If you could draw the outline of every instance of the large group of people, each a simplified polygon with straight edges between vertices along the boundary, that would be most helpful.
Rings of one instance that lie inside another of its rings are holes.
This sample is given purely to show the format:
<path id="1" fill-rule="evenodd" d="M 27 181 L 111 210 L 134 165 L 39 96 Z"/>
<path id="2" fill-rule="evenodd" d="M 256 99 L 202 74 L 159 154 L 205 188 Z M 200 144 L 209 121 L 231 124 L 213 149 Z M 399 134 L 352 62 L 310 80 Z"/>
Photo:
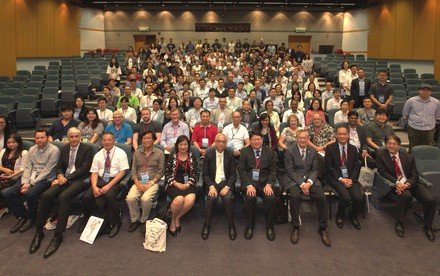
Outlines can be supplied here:
<path id="1" fill-rule="evenodd" d="M 131 170 L 130 186 L 126 197 L 131 223 L 127 231 L 132 232 L 145 223 L 162 187 L 170 199 L 171 221 L 167 232 L 174 237 L 182 231 L 181 218 L 193 207 L 198 191 L 198 182 L 203 182 L 203 192 L 206 196 L 204 225 L 200 236 L 208 240 L 212 218 L 212 207 L 218 196 L 222 198 L 229 226 L 229 238 L 235 241 L 237 234 L 234 219 L 236 184 L 239 178 L 246 217 L 245 239 L 252 239 L 255 223 L 257 196 L 264 201 L 266 238 L 272 242 L 275 238 L 276 191 L 278 182 L 290 197 L 290 212 L 293 228 L 290 238 L 293 245 L 299 242 L 299 205 L 304 196 L 312 198 L 318 205 L 319 234 L 324 245 L 331 246 L 328 230 L 328 213 L 323 186 L 328 185 L 335 190 L 339 200 L 335 223 L 341 229 L 347 217 L 355 229 L 362 229 L 358 217 L 363 210 L 364 191 L 358 180 L 363 157 L 373 166 L 377 165 L 380 173 L 395 184 L 387 196 L 398 204 L 395 233 L 403 238 L 405 210 L 413 196 L 423 203 L 425 214 L 424 230 L 428 240 L 435 241 L 432 223 L 436 208 L 434 199 L 423 185 L 419 185 L 417 171 L 412 154 L 399 151 L 401 142 L 387 121 L 393 100 L 393 88 L 386 82 L 387 71 L 379 71 L 377 83 L 367 79 L 362 69 L 344 60 L 335 89 L 329 80 L 322 89 L 313 70 L 313 60 L 299 46 L 296 50 L 280 45 L 244 41 L 203 43 L 194 44 L 190 41 L 179 46 L 162 39 L 150 47 L 128 52 L 126 65 L 119 65 L 116 58 L 112 58 L 107 71 L 109 79 L 104 84 L 97 108 L 85 106 L 83 98 L 77 97 L 74 106 L 62 106 L 60 119 L 54 121 L 50 130 L 35 130 L 35 145 L 25 151 L 20 136 L 11 133 L 5 118 L 0 117 L 1 194 L 0 203 L 2 213 L 8 208 L 18 220 L 9 232 L 25 232 L 35 225 L 37 229 L 28 252 L 33 253 L 38 250 L 44 237 L 43 228 L 57 201 L 58 224 L 53 237 L 44 254 L 47 258 L 57 251 L 62 241 L 73 198 L 81 195 L 84 216 L 77 230 L 83 231 L 89 217 L 98 210 L 104 218 L 103 232 L 114 238 L 120 230 L 121 222 L 118 198 L 121 191 L 121 180 Z M 431 96 L 432 88 L 423 83 L 417 96 L 407 101 L 403 113 L 409 122 L 410 146 L 433 143 L 436 119 L 440 119 L 440 102 Z M 118 147 L 117 143 L 132 146 L 134 152 L 131 165 L 125 151 Z M 286 181 L 278 181 L 279 170 L 286 171 Z M 91 143 L 101 149 L 93 156 Z M 65 143 L 60 149 L 50 141 Z"/>

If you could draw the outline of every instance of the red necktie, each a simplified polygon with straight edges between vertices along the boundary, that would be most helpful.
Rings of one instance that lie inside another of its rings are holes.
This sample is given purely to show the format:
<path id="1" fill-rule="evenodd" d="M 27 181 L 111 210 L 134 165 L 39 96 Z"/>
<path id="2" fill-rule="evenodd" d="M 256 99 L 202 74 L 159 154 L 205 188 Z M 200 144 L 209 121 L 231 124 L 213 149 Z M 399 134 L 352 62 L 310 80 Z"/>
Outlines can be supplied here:
<path id="1" fill-rule="evenodd" d="M 110 170 L 111 165 L 110 152 L 111 151 L 107 151 L 107 153 L 105 161 L 105 168 L 106 170 Z"/>
<path id="2" fill-rule="evenodd" d="M 346 165 L 346 161 L 347 159 L 345 150 L 345 146 L 342 146 L 342 150 L 341 161 L 341 165 L 344 166 Z"/>
<path id="3" fill-rule="evenodd" d="M 396 175 L 397 178 L 403 177 L 401 176 L 403 175 L 401 170 L 396 156 L 392 156 L 394 167 Z"/>

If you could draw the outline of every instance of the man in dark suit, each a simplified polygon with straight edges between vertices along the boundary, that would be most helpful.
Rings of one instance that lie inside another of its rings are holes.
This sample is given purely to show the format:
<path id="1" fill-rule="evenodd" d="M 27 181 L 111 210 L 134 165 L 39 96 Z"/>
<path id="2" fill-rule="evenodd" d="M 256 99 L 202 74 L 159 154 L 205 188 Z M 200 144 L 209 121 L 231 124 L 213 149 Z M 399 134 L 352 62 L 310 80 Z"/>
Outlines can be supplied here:
<path id="1" fill-rule="evenodd" d="M 350 218 L 351 224 L 358 230 L 362 229 L 357 218 L 362 206 L 364 194 L 361 186 L 358 181 L 361 165 L 356 147 L 350 144 L 349 143 L 349 132 L 346 126 L 340 126 L 336 128 L 336 142 L 328 146 L 325 153 L 326 175 L 326 182 L 334 188 L 339 198 L 338 209 L 336 217 L 336 224 L 339 228 L 343 228 L 346 211 L 347 207 L 352 207 Z"/>
<path id="2" fill-rule="evenodd" d="M 245 211 L 247 220 L 247 227 L 244 234 L 246 239 L 251 239 L 253 235 L 254 224 L 255 220 L 256 198 L 258 196 L 262 198 L 264 202 L 266 217 L 266 237 L 272 242 L 275 238 L 274 226 L 275 218 L 275 206 L 276 202 L 273 187 L 276 181 L 277 171 L 277 158 L 275 153 L 270 147 L 263 147 L 263 138 L 261 133 L 257 132 L 251 132 L 250 137 L 250 146 L 243 148 L 240 157 L 238 168 L 240 176 L 242 188 L 244 191 Z"/>
<path id="3" fill-rule="evenodd" d="M 297 133 L 297 143 L 287 149 L 285 156 L 285 164 L 288 180 L 285 184 L 285 189 L 289 191 L 290 195 L 290 209 L 293 227 L 291 238 L 292 244 L 297 244 L 299 237 L 299 209 L 302 196 L 309 196 L 317 202 L 319 226 L 318 231 L 325 246 L 330 247 L 331 243 L 326 230 L 327 226 L 327 209 L 325 197 L 321 184 L 318 178 L 318 154 L 316 150 L 308 145 L 309 137 L 307 130 L 299 130 Z"/>
<path id="4" fill-rule="evenodd" d="M 214 147 L 208 149 L 205 155 L 205 159 L 203 163 L 203 178 L 204 186 L 207 190 L 207 198 L 205 202 L 205 222 L 202 231 L 202 239 L 206 240 L 209 235 L 210 226 L 212 214 L 212 206 L 217 199 L 217 196 L 220 195 L 223 201 L 227 218 L 229 223 L 229 238 L 234 241 L 236 237 L 236 231 L 234 221 L 234 211 L 233 194 L 235 186 L 236 176 L 236 164 L 234 155 L 232 151 L 226 150 L 227 138 L 223 133 L 216 134 Z"/>
<path id="5" fill-rule="evenodd" d="M 419 183 L 419 178 L 414 158 L 408 153 L 399 151 L 401 143 L 400 138 L 395 135 L 391 135 L 386 138 L 386 149 L 382 149 L 377 152 L 377 165 L 379 174 L 396 185 L 388 194 L 387 197 L 396 202 L 397 212 L 397 216 L 395 224 L 395 231 L 397 236 L 404 238 L 404 229 L 403 225 L 406 211 L 413 197 L 422 203 L 424 211 L 424 231 L 427 239 L 433 243 L 435 240 L 435 234 L 432 227 L 436 209 L 436 203 L 429 191 Z"/>
<path id="6" fill-rule="evenodd" d="M 359 153 L 361 158 L 367 158 L 367 162 L 372 165 L 376 163 L 370 155 L 368 151 L 368 147 L 365 130 L 363 126 L 359 125 L 359 114 L 353 110 L 348 113 L 348 123 L 347 127 L 349 131 L 349 143 L 356 147 Z"/>
<path id="7" fill-rule="evenodd" d="M 251 127 L 252 123 L 258 121 L 257 115 L 256 113 L 251 107 L 249 100 L 248 101 L 247 99 L 242 101 L 242 107 L 241 107 L 236 110 L 237 111 L 241 114 L 242 121 L 241 122 L 245 124 L 246 128 L 249 130 Z"/>
<path id="8" fill-rule="evenodd" d="M 51 182 L 51 187 L 42 194 L 39 202 L 38 213 L 36 221 L 36 233 L 32 241 L 30 248 L 30 254 L 35 253 L 40 247 L 41 241 L 44 237 L 43 228 L 47 220 L 54 205 L 58 200 L 58 221 L 54 236 L 44 254 L 45 259 L 57 251 L 63 240 L 62 234 L 65 230 L 71 207 L 71 199 L 79 194 L 86 189 L 83 182 L 87 176 L 92 162 L 93 154 L 91 146 L 81 143 L 81 133 L 78 128 L 73 127 L 68 130 L 67 136 L 69 143 L 62 147 L 59 160 L 56 167 L 56 179 Z"/>
<path id="9" fill-rule="evenodd" d="M 371 84 L 371 80 L 366 78 L 365 76 L 365 72 L 363 68 L 358 68 L 357 72 L 358 76 L 358 78 L 354 79 L 351 83 L 350 93 L 351 97 L 354 102 L 354 108 L 357 108 L 362 107 L 363 99 L 366 97 L 368 97 L 368 93 L 370 89 Z"/>

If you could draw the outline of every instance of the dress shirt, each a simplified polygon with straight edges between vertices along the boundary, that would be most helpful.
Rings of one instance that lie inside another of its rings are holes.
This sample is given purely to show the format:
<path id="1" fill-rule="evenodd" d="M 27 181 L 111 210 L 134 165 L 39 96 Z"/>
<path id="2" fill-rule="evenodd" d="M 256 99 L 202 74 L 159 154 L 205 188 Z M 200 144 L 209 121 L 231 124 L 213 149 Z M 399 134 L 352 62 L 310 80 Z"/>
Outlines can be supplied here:
<path id="1" fill-rule="evenodd" d="M 399 166 L 400 170 L 402 174 L 402 179 L 398 182 L 402 183 L 406 183 L 407 179 L 405 175 L 405 173 L 402 166 L 399 155 L 399 152 L 398 152 L 394 155 L 390 153 L 391 159 L 393 163 L 393 167 L 394 167 L 394 163 L 393 156 L 396 156 L 396 160 Z"/>
<path id="2" fill-rule="evenodd" d="M 43 180 L 47 180 L 50 181 L 54 179 L 55 175 L 55 167 L 58 161 L 60 153 L 58 147 L 48 142 L 46 145 L 40 148 L 36 145 L 31 147 L 25 161 L 24 167 L 24 171 L 23 175 L 21 179 L 21 183 L 28 183 L 33 185 Z"/>
<path id="3" fill-rule="evenodd" d="M 172 121 L 171 121 L 164 126 L 161 137 L 161 145 L 165 147 L 169 146 L 173 147 L 177 139 L 180 135 L 184 135 L 188 137 L 189 139 L 189 130 L 188 126 L 185 122 L 179 121 L 177 125 L 174 125 Z"/>
<path id="4" fill-rule="evenodd" d="M 408 117 L 408 125 L 412 128 L 423 131 L 426 131 L 434 129 L 436 124 L 436 120 L 440 120 L 440 104 L 438 99 L 431 97 L 427 100 L 422 100 L 418 95 L 407 100 L 405 104 L 403 109 L 402 114 Z"/>
<path id="5" fill-rule="evenodd" d="M 125 151 L 115 146 L 114 145 L 110 152 L 110 156 L 111 164 L 109 174 L 110 172 L 110 177 L 115 177 L 120 171 L 124 171 L 129 169 L 128 159 Z M 107 151 L 104 147 L 94 156 L 90 171 L 92 173 L 98 173 L 98 176 L 101 177 L 103 176 L 105 168 L 105 163 L 107 155 Z"/>

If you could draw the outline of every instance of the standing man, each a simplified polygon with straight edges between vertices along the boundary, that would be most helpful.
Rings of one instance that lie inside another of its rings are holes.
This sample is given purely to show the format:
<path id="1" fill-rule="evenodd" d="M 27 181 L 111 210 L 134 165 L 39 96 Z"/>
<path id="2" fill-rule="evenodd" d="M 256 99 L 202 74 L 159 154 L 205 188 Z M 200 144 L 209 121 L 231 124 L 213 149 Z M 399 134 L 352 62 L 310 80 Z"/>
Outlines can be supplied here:
<path id="1" fill-rule="evenodd" d="M 60 155 L 56 169 L 56 177 L 51 183 L 51 187 L 42 194 L 39 204 L 36 225 L 36 233 L 32 241 L 30 248 L 30 254 L 35 253 L 40 247 L 41 241 L 44 237 L 43 230 L 45 224 L 56 202 L 58 202 L 57 212 L 58 216 L 58 221 L 55 233 L 49 245 L 44 253 L 44 258 L 47 258 L 56 252 L 63 241 L 63 233 L 66 228 L 67 222 L 71 209 L 71 200 L 85 190 L 84 183 L 84 179 L 88 176 L 93 156 L 92 146 L 81 143 L 81 133 L 78 128 L 73 127 L 68 130 L 67 137 L 69 143 L 61 148 Z"/>
<path id="2" fill-rule="evenodd" d="M 432 196 L 426 188 L 419 183 L 419 178 L 414 158 L 411 154 L 399 151 L 401 143 L 400 138 L 395 135 L 391 135 L 386 138 L 386 149 L 382 149 L 377 152 L 377 165 L 379 174 L 393 183 L 395 183 L 395 187 L 386 196 L 396 203 L 397 211 L 397 216 L 395 224 L 395 232 L 397 236 L 403 238 L 405 234 L 403 225 L 407 209 L 413 198 L 413 197 L 422 203 L 424 211 L 424 231 L 427 239 L 433 243 L 435 240 L 435 234 L 432 228 L 433 221 L 436 211 L 436 203 Z"/>
<path id="3" fill-rule="evenodd" d="M 415 146 L 420 145 L 431 145 L 434 139 L 435 131 L 436 121 L 440 119 L 440 104 L 438 99 L 431 97 L 432 91 L 432 87 L 428 84 L 422 84 L 419 89 L 419 95 L 406 100 L 402 113 L 405 118 L 408 119 L 408 127 L 409 149 L 411 149 Z"/>
<path id="4" fill-rule="evenodd" d="M 354 108 L 360 108 L 362 105 L 364 98 L 368 97 L 368 93 L 370 90 L 371 84 L 371 80 L 365 78 L 365 72 L 363 68 L 360 68 L 357 70 L 358 78 L 352 80 L 351 85 L 350 91 L 351 93 L 351 97 L 354 102 Z"/>
<path id="5" fill-rule="evenodd" d="M 340 126 L 336 128 L 336 142 L 328 146 L 325 153 L 326 175 L 327 183 L 335 189 L 339 197 L 338 209 L 336 217 L 336 224 L 339 228 L 343 228 L 346 209 L 351 206 L 350 220 L 354 228 L 360 230 L 361 226 L 358 220 L 358 215 L 362 208 L 364 194 L 361 186 L 358 180 L 359 177 L 361 164 L 359 159 L 359 155 L 355 146 L 349 144 L 349 132 L 346 126 Z"/>
<path id="6" fill-rule="evenodd" d="M 250 136 L 251 140 L 250 146 L 243 149 L 240 158 L 238 169 L 240 176 L 242 187 L 244 191 L 245 211 L 247 222 L 247 226 L 244 233 L 246 239 L 252 239 L 255 221 L 256 197 L 258 196 L 263 199 L 264 203 L 266 218 L 266 236 L 269 241 L 273 241 L 275 238 L 274 224 L 275 220 L 275 209 L 276 202 L 273 187 L 276 181 L 277 173 L 277 158 L 275 153 L 270 147 L 263 147 L 263 138 L 261 133 L 257 132 L 252 132 Z"/>
<path id="7" fill-rule="evenodd" d="M 205 204 L 205 222 L 202 231 L 202 239 L 206 240 L 209 235 L 212 213 L 212 206 L 216 201 L 218 196 L 221 196 L 225 210 L 229 225 L 229 237 L 232 241 L 236 239 L 236 231 L 234 221 L 234 209 L 233 194 L 235 186 L 236 176 L 236 163 L 232 151 L 226 149 L 227 139 L 225 135 L 220 133 L 215 136 L 215 146 L 207 150 L 203 164 L 203 178 L 204 186 L 207 190 L 207 198 Z"/>
<path id="8" fill-rule="evenodd" d="M 159 183 L 164 173 L 165 158 L 162 151 L 154 146 L 154 142 L 157 141 L 155 132 L 148 130 L 142 134 L 141 139 L 143 147 L 138 149 L 134 154 L 131 173 L 134 184 L 131 188 L 126 198 L 126 200 L 130 214 L 131 223 L 127 232 L 134 232 L 138 226 L 145 223 L 149 216 L 151 209 L 153 206 L 153 201 L 159 189 Z M 141 216 L 140 210 L 143 212 Z"/>
<path id="9" fill-rule="evenodd" d="M 325 246 L 330 247 L 331 243 L 327 231 L 327 208 L 325 196 L 320 182 L 318 178 L 319 167 L 318 158 L 318 153 L 313 147 L 308 146 L 309 136 L 307 130 L 302 129 L 297 132 L 297 144 L 287 149 L 285 157 L 285 165 L 288 179 L 285 185 L 285 189 L 289 191 L 290 197 L 290 207 L 293 229 L 290 240 L 293 244 L 297 244 L 299 239 L 299 213 L 301 198 L 303 196 L 309 196 L 317 202 L 319 227 L 318 232 L 321 236 L 322 241 Z"/>
<path id="10" fill-rule="evenodd" d="M 135 151 L 138 149 L 141 140 L 139 138 L 143 136 L 147 131 L 151 131 L 155 133 L 156 140 L 155 138 L 154 144 L 159 144 L 161 135 L 162 129 L 161 125 L 157 122 L 151 120 L 151 112 L 149 108 L 145 107 L 141 109 L 141 121 L 135 126 L 133 136 L 133 147 Z"/>
<path id="11" fill-rule="evenodd" d="M 371 99 L 373 103 L 374 110 L 380 108 L 390 112 L 391 110 L 391 104 L 393 101 L 394 93 L 394 89 L 387 82 L 388 74 L 386 70 L 380 70 L 378 74 L 378 82 L 372 84 L 369 93 Z"/>
<path id="12" fill-rule="evenodd" d="M 30 229 L 35 223 L 37 215 L 37 209 L 40 195 L 50 187 L 52 181 L 55 177 L 55 169 L 60 153 L 57 147 L 49 142 L 49 134 L 45 129 L 35 130 L 35 145 L 30 148 L 27 157 L 25 158 L 24 171 L 22 176 L 15 184 L 8 188 L 2 190 L 3 197 L 10 209 L 18 221 L 10 230 L 11 233 L 24 232 Z M 27 208 L 22 204 L 27 201 Z"/>
<path id="13" fill-rule="evenodd" d="M 84 212 L 84 218 L 77 232 L 82 232 L 84 229 L 95 205 L 105 212 L 105 221 L 103 227 L 104 231 L 110 230 L 108 232 L 110 238 L 116 236 L 119 231 L 121 223 L 119 214 L 120 214 L 119 202 L 117 196 L 120 191 L 120 182 L 129 168 L 127 156 L 125 151 L 115 146 L 115 138 L 113 134 L 107 132 L 103 134 L 102 141 L 103 148 L 94 156 L 91 167 L 90 187 L 86 192 L 83 198 Z"/>

